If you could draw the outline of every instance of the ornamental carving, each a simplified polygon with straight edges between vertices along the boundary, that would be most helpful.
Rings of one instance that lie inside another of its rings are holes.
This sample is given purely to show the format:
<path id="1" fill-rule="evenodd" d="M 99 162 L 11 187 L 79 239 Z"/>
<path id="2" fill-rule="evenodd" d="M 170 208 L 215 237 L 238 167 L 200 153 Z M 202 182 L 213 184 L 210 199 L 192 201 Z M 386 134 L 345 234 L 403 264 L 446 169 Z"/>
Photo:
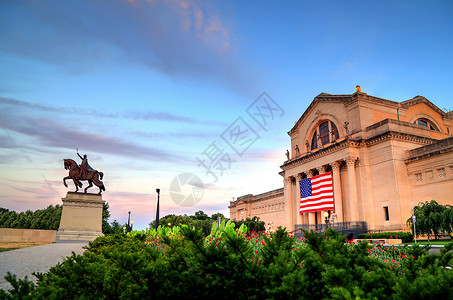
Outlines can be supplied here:
<path id="1" fill-rule="evenodd" d="M 356 162 L 359 159 L 356 157 L 350 156 L 346 158 L 345 161 L 349 169 L 349 167 L 354 167 Z"/>
<path id="2" fill-rule="evenodd" d="M 446 178 L 446 173 L 445 168 L 441 168 L 437 170 L 438 172 L 438 177 L 441 178 Z"/>
<path id="3" fill-rule="evenodd" d="M 331 164 L 332 171 L 333 170 L 340 170 L 341 165 L 341 161 L 335 161 L 335 162 Z"/>
<path id="4" fill-rule="evenodd" d="M 422 182 L 423 178 L 422 179 L 422 174 L 420 173 L 416 174 L 415 173 L 416 178 L 416 182 Z"/>

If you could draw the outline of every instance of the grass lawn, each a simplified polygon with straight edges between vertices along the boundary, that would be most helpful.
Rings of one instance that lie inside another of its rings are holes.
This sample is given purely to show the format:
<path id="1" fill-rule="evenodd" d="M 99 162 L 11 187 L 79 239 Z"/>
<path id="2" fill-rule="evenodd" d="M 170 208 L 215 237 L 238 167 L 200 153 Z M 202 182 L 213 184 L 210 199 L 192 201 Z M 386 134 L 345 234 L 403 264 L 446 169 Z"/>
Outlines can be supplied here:
<path id="1" fill-rule="evenodd" d="M 447 240 L 429 240 L 431 241 L 425 240 L 417 240 L 417 244 L 424 245 L 444 245 L 452 241 L 451 239 Z M 404 243 L 404 245 L 408 245 L 415 244 L 415 242 L 410 242 L 412 243 Z"/>
<path id="2" fill-rule="evenodd" d="M 0 244 L 0 252 L 3 252 L 17 249 L 34 246 L 46 244 L 48 243 L 35 243 L 17 242 L 3 242 L 1 243 Z"/>

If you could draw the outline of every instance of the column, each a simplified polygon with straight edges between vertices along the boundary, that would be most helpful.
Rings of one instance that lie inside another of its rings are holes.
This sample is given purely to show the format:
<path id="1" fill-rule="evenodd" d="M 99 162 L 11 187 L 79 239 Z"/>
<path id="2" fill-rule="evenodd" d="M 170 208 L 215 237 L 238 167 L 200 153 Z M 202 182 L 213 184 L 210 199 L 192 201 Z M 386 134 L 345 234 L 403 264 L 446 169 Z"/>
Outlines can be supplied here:
<path id="1" fill-rule="evenodd" d="M 356 180 L 355 167 L 355 163 L 357 159 L 357 157 L 349 157 L 345 159 L 347 160 L 346 161 L 348 176 L 348 182 L 349 198 L 350 216 L 350 220 L 347 221 L 359 221 L 358 212 L 358 205 Z"/>
<path id="2" fill-rule="evenodd" d="M 285 190 L 284 192 L 286 200 L 287 213 L 287 217 L 288 223 L 287 225 L 288 231 L 293 231 L 294 229 L 293 214 L 293 207 L 292 186 L 292 181 L 293 177 L 289 177 L 285 178 L 285 184 L 284 188 Z"/>
<path id="3" fill-rule="evenodd" d="M 337 216 L 337 221 L 339 222 L 343 222 L 343 210 L 342 193 L 341 188 L 340 173 L 340 169 L 341 161 L 337 161 L 332 164 L 333 182 L 334 192 L 335 212 Z"/>
<path id="4" fill-rule="evenodd" d="M 303 215 L 304 214 L 300 214 L 300 180 L 302 180 L 302 174 L 300 173 L 298 174 L 297 175 L 297 181 L 296 185 L 297 189 L 296 194 L 299 196 L 295 198 L 298 200 L 296 201 L 297 205 L 295 205 L 295 206 L 297 210 L 297 223 L 300 224 L 304 224 Z"/>
<path id="5" fill-rule="evenodd" d="M 312 212 L 308 213 L 308 221 L 309 225 L 315 225 L 315 212 Z M 311 170 L 310 169 L 307 173 L 307 178 L 309 178 L 313 177 L 313 171 Z"/>

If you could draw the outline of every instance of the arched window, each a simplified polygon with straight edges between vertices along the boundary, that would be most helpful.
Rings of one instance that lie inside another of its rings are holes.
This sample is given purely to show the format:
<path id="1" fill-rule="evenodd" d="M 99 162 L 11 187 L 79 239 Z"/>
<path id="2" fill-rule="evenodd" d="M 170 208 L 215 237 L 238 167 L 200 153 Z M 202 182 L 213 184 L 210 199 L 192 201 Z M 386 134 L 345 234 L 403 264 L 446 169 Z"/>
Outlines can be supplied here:
<path id="1" fill-rule="evenodd" d="M 427 127 L 432 130 L 439 131 L 439 130 L 430 120 L 423 118 L 421 118 L 414 121 L 414 125 L 415 124 Z"/>
<path id="2" fill-rule="evenodd" d="M 312 137 L 311 142 L 311 150 L 318 148 L 318 143 L 321 143 L 323 145 L 334 142 L 335 141 L 339 138 L 339 134 L 338 130 L 336 126 L 333 122 L 329 121 L 324 121 L 316 128 Z"/>

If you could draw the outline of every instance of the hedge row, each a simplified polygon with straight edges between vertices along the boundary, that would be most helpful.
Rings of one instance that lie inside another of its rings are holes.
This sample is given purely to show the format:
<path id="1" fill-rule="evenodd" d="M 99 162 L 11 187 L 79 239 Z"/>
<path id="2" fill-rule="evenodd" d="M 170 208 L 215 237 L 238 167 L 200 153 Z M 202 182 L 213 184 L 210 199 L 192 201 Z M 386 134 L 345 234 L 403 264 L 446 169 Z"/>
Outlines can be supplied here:
<path id="1" fill-rule="evenodd" d="M 378 233 L 359 234 L 358 237 L 360 239 L 402 239 L 402 243 L 407 243 L 412 242 L 414 237 L 412 233 L 408 232 L 380 232 Z"/>
<path id="2" fill-rule="evenodd" d="M 0 299 L 204 299 L 412 299 L 452 299 L 453 265 L 453 241 L 436 255 L 428 255 L 426 250 L 416 245 L 407 249 L 406 257 L 398 267 L 375 258 L 368 243 L 355 244 L 331 229 L 327 229 L 325 233 L 306 232 L 303 245 L 281 229 L 255 242 L 257 238 L 243 235 L 237 230 L 230 234 L 226 231 L 221 237 L 205 241 L 200 231 L 182 227 L 180 236 L 160 236 L 156 241 L 139 234 L 134 236 L 116 235 L 102 237 L 95 240 L 82 255 L 74 254 L 44 274 L 37 274 L 38 286 L 27 280 L 18 280 L 10 273 L 7 278 L 14 288 L 8 292 L 0 290 Z"/>

